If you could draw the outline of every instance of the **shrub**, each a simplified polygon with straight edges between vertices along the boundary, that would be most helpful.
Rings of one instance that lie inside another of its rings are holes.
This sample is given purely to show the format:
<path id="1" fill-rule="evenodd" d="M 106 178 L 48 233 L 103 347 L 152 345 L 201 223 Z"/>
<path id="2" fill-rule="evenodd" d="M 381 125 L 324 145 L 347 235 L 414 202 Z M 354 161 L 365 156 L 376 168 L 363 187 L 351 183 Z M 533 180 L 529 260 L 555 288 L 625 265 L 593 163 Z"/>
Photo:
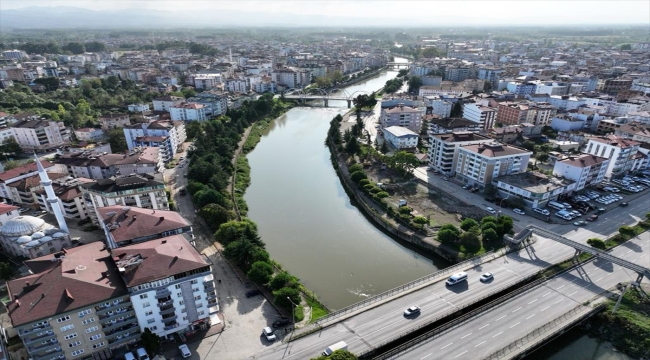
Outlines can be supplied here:
<path id="1" fill-rule="evenodd" d="M 367 185 L 363 185 L 363 190 L 366 192 L 370 192 L 371 188 L 372 189 L 376 187 L 372 184 L 365 184 Z M 368 179 L 364 179 L 362 180 L 366 180 Z"/>
<path id="2" fill-rule="evenodd" d="M 376 196 L 382 199 L 390 196 L 389 195 L 387 192 L 383 191 L 382 191 L 378 193 L 377 192 Z"/>
<path id="3" fill-rule="evenodd" d="M 368 178 L 367 177 L 367 175 L 362 171 L 358 171 L 351 173 L 350 178 L 353 182 L 358 183 L 360 180 Z"/>
<path id="4" fill-rule="evenodd" d="M 269 287 L 273 290 L 278 290 L 285 287 L 298 288 L 299 284 L 299 279 L 285 271 L 277 274 L 270 280 Z"/>
<path id="5" fill-rule="evenodd" d="M 361 179 L 358 183 L 358 185 L 363 187 L 364 186 L 368 184 L 370 184 L 370 180 L 368 179 Z"/>
<path id="6" fill-rule="evenodd" d="M 407 206 L 403 206 L 399 208 L 399 213 L 402 214 L 406 214 L 410 215 L 412 208 L 411 208 Z"/>
<path id="7" fill-rule="evenodd" d="M 607 248 L 606 244 L 603 240 L 596 238 L 592 238 L 587 240 L 587 244 L 595 248 L 604 250 Z"/>
<path id="8" fill-rule="evenodd" d="M 428 223 L 428 219 L 426 217 L 422 216 L 416 216 L 413 220 L 414 223 L 417 224 L 426 224 Z"/>
<path id="9" fill-rule="evenodd" d="M 351 165 L 348 169 L 350 173 L 353 173 L 358 171 L 362 171 L 363 169 L 362 165 L 360 164 L 353 164 L 355 165 Z"/>
<path id="10" fill-rule="evenodd" d="M 273 266 L 267 262 L 262 261 L 258 261 L 253 263 L 250 270 L 247 272 L 247 277 L 254 282 L 261 284 L 265 284 L 269 282 L 273 273 Z"/>
<path id="11" fill-rule="evenodd" d="M 372 194 L 377 194 L 383 191 L 381 190 L 383 189 L 376 187 L 374 187 L 369 190 L 369 192 Z"/>
<path id="12" fill-rule="evenodd" d="M 627 226 L 623 226 L 619 228 L 619 232 L 624 238 L 628 239 L 634 237 L 636 234 L 636 230 L 635 232 L 634 228 Z"/>
<path id="13" fill-rule="evenodd" d="M 465 231 L 467 231 L 474 227 L 478 227 L 479 226 L 478 222 L 473 219 L 469 218 L 464 220 L 463 220 L 460 225 L 460 228 Z"/>

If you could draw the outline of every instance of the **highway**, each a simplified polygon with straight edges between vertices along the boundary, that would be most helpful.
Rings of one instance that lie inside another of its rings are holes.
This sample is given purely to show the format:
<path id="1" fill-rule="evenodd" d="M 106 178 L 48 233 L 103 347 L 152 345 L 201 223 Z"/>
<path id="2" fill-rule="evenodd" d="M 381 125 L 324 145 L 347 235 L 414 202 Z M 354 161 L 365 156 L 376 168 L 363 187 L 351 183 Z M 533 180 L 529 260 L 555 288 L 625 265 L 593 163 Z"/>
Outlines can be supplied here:
<path id="1" fill-rule="evenodd" d="M 418 344 L 407 352 L 390 358 L 393 359 L 478 359 L 483 358 L 499 350 L 552 320 L 583 304 L 608 289 L 615 287 L 617 283 L 635 281 L 637 274 L 608 262 L 596 260 L 588 263 L 578 269 L 565 273 L 471 319 L 431 340 Z M 612 254 L 650 268 L 650 233 L 644 234 L 613 250 Z"/>
<path id="2" fill-rule="evenodd" d="M 452 310 L 464 307 L 465 303 L 496 293 L 501 289 L 519 282 L 523 278 L 535 274 L 540 270 L 573 255 L 574 249 L 544 238 L 539 238 L 536 243 L 516 253 L 512 253 L 469 269 L 469 281 L 450 288 L 446 287 L 443 280 L 367 310 L 315 333 L 285 344 L 275 344 L 266 351 L 257 355 L 255 359 L 302 359 L 314 357 L 328 346 L 342 340 L 349 344 L 349 350 L 357 353 L 377 345 L 401 332 L 416 328 Z M 412 305 L 416 305 L 422 308 L 421 315 L 406 319 L 402 314 L 405 309 Z M 495 279 L 489 283 L 480 283 L 479 278 L 483 272 L 494 272 Z"/>

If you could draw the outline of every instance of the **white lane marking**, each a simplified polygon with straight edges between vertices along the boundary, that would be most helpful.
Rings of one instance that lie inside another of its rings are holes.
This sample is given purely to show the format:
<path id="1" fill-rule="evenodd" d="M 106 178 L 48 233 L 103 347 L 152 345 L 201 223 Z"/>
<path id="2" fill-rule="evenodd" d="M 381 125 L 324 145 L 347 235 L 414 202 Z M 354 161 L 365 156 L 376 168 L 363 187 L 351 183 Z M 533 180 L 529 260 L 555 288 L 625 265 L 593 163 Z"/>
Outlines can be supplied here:
<path id="1" fill-rule="evenodd" d="M 524 318 L 527 320 L 535 316 L 537 314 L 532 314 L 531 316 Z"/>
<path id="2" fill-rule="evenodd" d="M 511 326 L 510 328 L 512 328 L 520 324 L 522 322 L 517 322 L 517 323 Z"/>
<path id="3" fill-rule="evenodd" d="M 450 343 L 442 347 L 441 350 L 453 344 L 453 343 L 454 342 Z"/>
<path id="4" fill-rule="evenodd" d="M 633 250 L 629 250 L 625 253 L 627 254 L 631 252 Z"/>
<path id="5" fill-rule="evenodd" d="M 468 352 L 468 350 L 465 351 L 455 356 L 455 358 L 456 358 Z"/>
<path id="6" fill-rule="evenodd" d="M 560 299 L 553 304 L 557 304 L 561 302 L 563 300 L 561 299 Z"/>
<path id="7" fill-rule="evenodd" d="M 539 299 L 536 299 L 532 301 L 527 304 L 531 304 L 537 301 Z"/>
<path id="8" fill-rule="evenodd" d="M 568 295 L 569 296 L 571 296 L 575 294 L 576 293 L 578 292 L 576 291 L 574 291 L 574 292 Z"/>
<path id="9" fill-rule="evenodd" d="M 566 285 L 562 285 L 559 287 L 555 289 L 558 290 L 565 286 Z"/>
<path id="10" fill-rule="evenodd" d="M 603 277 L 600 277 L 600 278 L 595 281 L 599 281 L 603 279 Z"/>
<path id="11" fill-rule="evenodd" d="M 431 353 L 419 359 L 421 360 L 426 358 L 434 354 L 432 353 Z"/>
<path id="12" fill-rule="evenodd" d="M 487 341 L 484 341 L 474 346 L 475 347 L 477 347 L 481 345 Z"/>
<path id="13" fill-rule="evenodd" d="M 585 274 L 589 274 L 590 272 L 591 271 L 586 271 Z"/>
<path id="14" fill-rule="evenodd" d="M 544 308 L 539 311 L 544 311 L 550 307 L 551 306 L 548 306 Z"/>
<path id="15" fill-rule="evenodd" d="M 460 338 L 463 339 L 464 339 L 464 338 L 469 336 L 473 333 L 469 333 Z"/>
<path id="16" fill-rule="evenodd" d="M 542 296 L 543 297 L 544 297 L 550 294 L 550 292 L 547 293 Z"/>
<path id="17" fill-rule="evenodd" d="M 605 275 L 608 276 L 609 276 L 613 273 L 609 273 L 607 274 Z"/>
<path id="18" fill-rule="evenodd" d="M 490 325 L 491 324 L 487 324 L 483 326 L 478 329 L 480 330 Z"/>
<path id="19" fill-rule="evenodd" d="M 491 338 L 493 338 L 503 333 L 503 332 L 503 331 L 496 334 Z"/>
<path id="20" fill-rule="evenodd" d="M 512 313 L 516 312 L 521 309 L 523 308 L 521 307 L 518 308 L 512 311 Z"/>
<path id="21" fill-rule="evenodd" d="M 505 315 L 495 320 L 496 321 L 498 321 L 506 317 L 508 315 Z"/>

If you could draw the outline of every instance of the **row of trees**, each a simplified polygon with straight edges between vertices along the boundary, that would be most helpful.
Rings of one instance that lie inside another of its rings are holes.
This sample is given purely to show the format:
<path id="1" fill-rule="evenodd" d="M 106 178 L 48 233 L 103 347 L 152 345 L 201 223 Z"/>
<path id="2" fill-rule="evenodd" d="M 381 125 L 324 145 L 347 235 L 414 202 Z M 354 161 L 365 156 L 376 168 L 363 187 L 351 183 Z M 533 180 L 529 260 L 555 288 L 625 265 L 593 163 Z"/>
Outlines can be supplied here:
<path id="1" fill-rule="evenodd" d="M 316 77 L 313 82 L 320 88 L 328 88 L 334 86 L 340 82 L 344 79 L 342 72 L 337 70 L 329 74 L 320 77 Z"/>
<path id="2" fill-rule="evenodd" d="M 37 43 L 29 42 L 19 45 L 17 49 L 23 50 L 28 54 L 82 54 L 85 52 L 105 52 L 107 48 L 105 43 L 97 41 L 88 42 L 84 43 L 80 42 L 68 42 L 62 46 L 52 41 L 45 43 Z"/>
<path id="3" fill-rule="evenodd" d="M 442 243 L 453 247 L 466 254 L 475 254 L 488 245 L 495 248 L 500 246 L 504 235 L 508 234 L 512 231 L 514 226 L 512 218 L 502 215 L 497 217 L 491 216 L 487 216 L 482 218 L 480 223 L 473 219 L 469 218 L 462 221 L 459 228 L 451 224 L 446 224 L 441 227 L 437 234 L 437 239 Z"/>

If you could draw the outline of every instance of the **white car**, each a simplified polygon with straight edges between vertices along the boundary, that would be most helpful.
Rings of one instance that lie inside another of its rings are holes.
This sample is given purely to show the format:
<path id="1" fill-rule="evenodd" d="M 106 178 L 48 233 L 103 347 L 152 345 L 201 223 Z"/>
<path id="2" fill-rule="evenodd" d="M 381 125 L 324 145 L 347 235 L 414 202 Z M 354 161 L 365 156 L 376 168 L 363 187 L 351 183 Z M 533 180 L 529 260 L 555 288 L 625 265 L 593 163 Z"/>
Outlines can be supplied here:
<path id="1" fill-rule="evenodd" d="M 179 351 L 180 351 L 183 358 L 188 358 L 191 356 L 191 352 L 186 344 L 183 344 L 179 346 Z"/>
<path id="2" fill-rule="evenodd" d="M 534 211 L 544 215 L 549 216 L 550 214 L 550 213 L 547 209 L 533 208 Z"/>
<path id="3" fill-rule="evenodd" d="M 514 211 L 513 212 L 517 214 L 524 215 L 525 215 L 525 212 L 523 210 L 516 208 L 512 210 Z"/>
<path id="4" fill-rule="evenodd" d="M 404 316 L 411 316 L 417 314 L 419 314 L 421 310 L 420 307 L 416 306 L 411 306 L 404 311 Z"/>
<path id="5" fill-rule="evenodd" d="M 268 341 L 272 342 L 276 340 L 276 335 L 275 335 L 273 330 L 269 327 L 265 327 L 264 329 L 263 327 L 263 335 L 265 336 Z"/>
<path id="6" fill-rule="evenodd" d="M 496 214 L 497 213 L 495 209 L 491 207 L 486 207 L 486 209 L 485 209 L 488 213 L 492 214 Z"/>

